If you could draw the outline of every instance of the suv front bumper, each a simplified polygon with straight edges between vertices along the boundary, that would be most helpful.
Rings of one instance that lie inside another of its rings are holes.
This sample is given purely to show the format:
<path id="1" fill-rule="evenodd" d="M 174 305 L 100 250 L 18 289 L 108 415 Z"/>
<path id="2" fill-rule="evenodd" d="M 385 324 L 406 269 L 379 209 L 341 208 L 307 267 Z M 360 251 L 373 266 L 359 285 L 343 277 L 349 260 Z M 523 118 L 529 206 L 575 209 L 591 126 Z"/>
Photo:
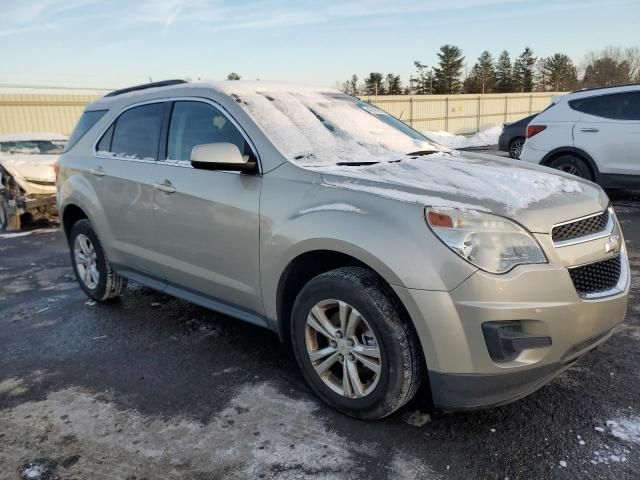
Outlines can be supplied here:
<path id="1" fill-rule="evenodd" d="M 611 296 L 590 300 L 582 299 L 576 291 L 567 269 L 556 264 L 520 266 L 505 275 L 494 275 L 478 271 L 450 293 L 393 287 L 412 317 L 422 344 L 429 374 L 434 403 L 439 407 L 451 409 L 481 408 L 507 403 L 523 397 L 536 390 L 572 364 L 582 355 L 608 339 L 613 328 L 623 321 L 626 310 L 629 279 L 627 275 L 624 288 Z M 551 346 L 524 350 L 508 361 L 495 361 L 489 353 L 482 326 L 486 322 L 510 322 L 517 321 L 526 334 L 551 338 Z M 620 255 L 628 268 L 628 262 L 624 249 Z"/>

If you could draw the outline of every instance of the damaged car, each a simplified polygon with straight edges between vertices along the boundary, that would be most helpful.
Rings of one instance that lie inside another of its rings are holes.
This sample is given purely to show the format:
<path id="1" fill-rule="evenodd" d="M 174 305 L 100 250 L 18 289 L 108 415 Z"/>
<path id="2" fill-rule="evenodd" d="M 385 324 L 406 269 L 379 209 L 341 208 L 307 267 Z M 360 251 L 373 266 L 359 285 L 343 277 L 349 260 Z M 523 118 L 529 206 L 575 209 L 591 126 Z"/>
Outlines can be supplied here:
<path id="1" fill-rule="evenodd" d="M 67 138 L 61 135 L 51 134 L 24 133 L 26 134 L 0 134 L 0 230 L 16 231 L 21 229 L 23 221 L 57 220 L 56 196 L 56 163 L 64 148 Z"/>

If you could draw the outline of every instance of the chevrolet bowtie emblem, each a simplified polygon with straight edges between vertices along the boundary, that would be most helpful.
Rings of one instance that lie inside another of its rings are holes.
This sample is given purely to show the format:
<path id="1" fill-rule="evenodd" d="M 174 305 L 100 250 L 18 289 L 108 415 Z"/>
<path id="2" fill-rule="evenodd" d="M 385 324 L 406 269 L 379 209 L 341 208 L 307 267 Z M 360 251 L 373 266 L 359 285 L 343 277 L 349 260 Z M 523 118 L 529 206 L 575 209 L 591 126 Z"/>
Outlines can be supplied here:
<path id="1" fill-rule="evenodd" d="M 617 253 L 620 249 L 620 239 L 619 235 L 615 234 L 610 236 L 604 246 L 605 252 L 606 253 Z"/>

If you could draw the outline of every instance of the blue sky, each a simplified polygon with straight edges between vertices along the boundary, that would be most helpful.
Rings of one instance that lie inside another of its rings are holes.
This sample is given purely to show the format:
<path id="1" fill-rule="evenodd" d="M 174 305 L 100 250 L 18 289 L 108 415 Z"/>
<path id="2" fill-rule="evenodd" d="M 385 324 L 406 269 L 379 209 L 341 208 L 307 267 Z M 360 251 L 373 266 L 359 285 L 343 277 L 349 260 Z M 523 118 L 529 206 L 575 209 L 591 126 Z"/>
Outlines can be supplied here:
<path id="1" fill-rule="evenodd" d="M 169 78 L 192 78 L 223 79 L 231 70 L 240 73 L 244 79 L 287 80 L 334 85 L 356 72 L 361 78 L 371 71 L 400 73 L 405 83 L 413 70 L 414 59 L 434 65 L 438 48 L 446 42 L 462 47 L 470 69 L 482 50 L 487 49 L 496 55 L 506 47 L 514 57 L 526 46 L 531 46 L 536 54 L 545 56 L 558 52 L 568 53 L 579 64 L 587 52 L 611 45 L 640 46 L 640 0 L 634 0 L 474 0 L 385 0 L 327 0 L 323 1 L 295 0 L 0 0 L 1 17 L 0 24 L 0 83 L 66 86 L 115 87 Z"/>

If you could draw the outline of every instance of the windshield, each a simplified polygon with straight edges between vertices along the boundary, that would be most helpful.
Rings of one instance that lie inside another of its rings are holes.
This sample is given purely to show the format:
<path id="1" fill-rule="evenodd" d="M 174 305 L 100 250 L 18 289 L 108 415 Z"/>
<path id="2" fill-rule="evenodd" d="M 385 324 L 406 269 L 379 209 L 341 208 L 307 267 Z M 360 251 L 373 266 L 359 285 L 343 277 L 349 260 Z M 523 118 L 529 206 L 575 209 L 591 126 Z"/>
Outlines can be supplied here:
<path id="1" fill-rule="evenodd" d="M 65 141 L 49 140 L 44 141 L 38 140 L 33 140 L 31 141 L 6 141 L 0 142 L 0 152 L 14 154 L 61 154 L 64 148 Z"/>
<path id="2" fill-rule="evenodd" d="M 439 151 L 443 149 L 386 112 L 356 98 L 337 92 L 326 92 L 314 90 L 289 90 L 265 88 L 265 91 L 244 89 L 232 95 L 243 107 L 274 144 L 288 159 L 302 166 L 330 166 L 338 164 L 358 164 L 398 160 L 413 152 L 426 151 Z"/>

